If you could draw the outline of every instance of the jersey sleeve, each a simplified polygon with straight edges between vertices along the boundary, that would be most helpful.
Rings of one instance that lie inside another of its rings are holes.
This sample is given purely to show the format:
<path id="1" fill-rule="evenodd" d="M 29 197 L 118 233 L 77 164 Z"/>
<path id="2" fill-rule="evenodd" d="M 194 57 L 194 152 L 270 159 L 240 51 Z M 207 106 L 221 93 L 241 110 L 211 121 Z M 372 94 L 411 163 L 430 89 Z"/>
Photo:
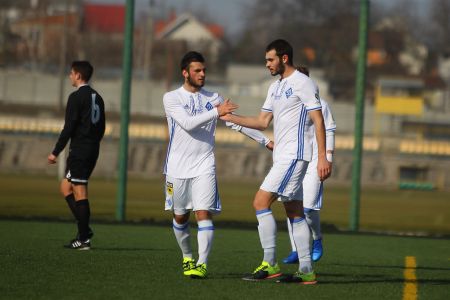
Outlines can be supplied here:
<path id="1" fill-rule="evenodd" d="M 320 97 L 319 96 L 319 91 L 316 85 L 311 79 L 307 78 L 302 84 L 298 86 L 295 92 L 305 106 L 307 111 L 317 110 L 321 109 Z"/>
<path id="2" fill-rule="evenodd" d="M 264 103 L 261 109 L 261 111 L 268 112 L 272 112 L 273 110 L 273 99 L 272 95 L 273 93 L 273 89 L 274 85 L 273 84 L 269 87 L 265 102 Z"/>
<path id="3" fill-rule="evenodd" d="M 165 111 L 167 116 L 170 117 L 186 131 L 190 131 L 210 121 L 218 118 L 218 113 L 217 108 L 214 108 L 201 114 L 193 116 L 190 115 L 185 111 L 180 102 L 173 93 L 168 93 L 164 95 L 163 102 Z"/>
<path id="4" fill-rule="evenodd" d="M 336 124 L 334 118 L 333 118 L 331 110 L 327 102 L 323 100 L 321 100 L 322 108 L 322 112 L 324 120 L 325 127 L 326 133 L 326 150 L 334 150 L 335 144 L 335 136 Z"/>
<path id="5" fill-rule="evenodd" d="M 238 125 L 231 122 L 226 122 L 226 126 L 245 135 L 246 136 L 265 146 L 270 142 L 270 139 L 264 135 L 261 131 L 254 129 L 249 128 Z"/>
<path id="6" fill-rule="evenodd" d="M 61 132 L 57 142 L 52 153 L 53 155 L 58 156 L 63 149 L 64 149 L 72 135 L 76 127 L 79 120 L 80 115 L 79 110 L 80 112 L 80 101 L 77 100 L 74 94 L 71 94 L 69 97 L 66 109 L 64 126 Z"/>

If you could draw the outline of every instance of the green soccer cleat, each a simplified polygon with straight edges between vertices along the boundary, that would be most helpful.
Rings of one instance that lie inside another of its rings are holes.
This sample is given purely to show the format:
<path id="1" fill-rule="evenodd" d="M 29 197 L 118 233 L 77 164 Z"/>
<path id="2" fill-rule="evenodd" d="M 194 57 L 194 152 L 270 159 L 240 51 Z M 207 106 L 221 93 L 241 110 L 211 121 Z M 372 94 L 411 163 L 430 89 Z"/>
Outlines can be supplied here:
<path id="1" fill-rule="evenodd" d="M 206 264 L 202 263 L 204 264 L 196 265 L 195 268 L 194 268 L 187 272 L 190 277 L 196 279 L 205 279 L 207 276 L 207 268 Z M 185 274 L 186 276 L 186 273 Z"/>
<path id="2" fill-rule="evenodd" d="M 189 272 L 196 267 L 195 260 L 191 258 L 186 257 L 184 258 L 183 259 L 182 265 L 183 273 L 184 275 L 188 276 L 190 275 Z"/>
<path id="3" fill-rule="evenodd" d="M 280 270 L 280 268 L 277 263 L 273 266 L 272 266 L 267 262 L 263 261 L 260 266 L 257 267 L 253 273 L 246 276 L 242 278 L 243 280 L 252 281 L 257 281 L 274 278 L 281 276 L 282 274 Z"/>
<path id="4" fill-rule="evenodd" d="M 297 272 L 295 274 L 291 275 L 287 275 L 282 277 L 275 282 L 280 283 L 296 283 L 306 285 L 312 285 L 317 283 L 317 280 L 316 275 L 313 270 L 312 272 L 307 273 L 303 273 Z"/>

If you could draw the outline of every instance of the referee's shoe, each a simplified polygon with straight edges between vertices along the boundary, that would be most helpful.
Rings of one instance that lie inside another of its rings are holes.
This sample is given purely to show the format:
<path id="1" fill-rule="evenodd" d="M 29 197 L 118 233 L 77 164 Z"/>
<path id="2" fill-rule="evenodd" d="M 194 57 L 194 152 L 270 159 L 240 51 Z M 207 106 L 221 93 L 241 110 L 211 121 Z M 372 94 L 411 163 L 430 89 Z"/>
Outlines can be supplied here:
<path id="1" fill-rule="evenodd" d="M 74 239 L 68 244 L 63 246 L 65 247 L 65 248 L 77 250 L 90 250 L 90 245 L 91 247 L 90 240 L 91 239 L 88 239 L 84 241 L 82 241 L 78 239 Z"/>

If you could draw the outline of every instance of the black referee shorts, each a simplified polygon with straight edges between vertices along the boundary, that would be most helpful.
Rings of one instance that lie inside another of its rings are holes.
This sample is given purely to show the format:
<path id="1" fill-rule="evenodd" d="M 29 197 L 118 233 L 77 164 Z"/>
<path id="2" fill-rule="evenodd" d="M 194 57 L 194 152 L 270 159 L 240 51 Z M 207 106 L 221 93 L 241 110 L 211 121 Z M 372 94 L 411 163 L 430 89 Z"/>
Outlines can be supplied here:
<path id="1" fill-rule="evenodd" d="M 66 174 L 65 178 L 70 182 L 75 185 L 88 185 L 88 180 L 94 169 L 99 155 L 99 147 L 79 147 L 77 148 L 71 148 L 69 151 L 69 155 L 67 159 L 66 170 Z"/>

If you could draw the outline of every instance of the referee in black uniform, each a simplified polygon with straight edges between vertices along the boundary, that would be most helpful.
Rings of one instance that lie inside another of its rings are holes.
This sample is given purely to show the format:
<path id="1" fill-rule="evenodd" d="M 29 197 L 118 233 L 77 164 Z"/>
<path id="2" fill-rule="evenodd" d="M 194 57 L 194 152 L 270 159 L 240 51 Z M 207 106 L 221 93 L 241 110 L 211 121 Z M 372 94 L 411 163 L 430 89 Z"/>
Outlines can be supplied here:
<path id="1" fill-rule="evenodd" d="M 64 149 L 70 138 L 70 145 L 66 168 L 66 176 L 61 182 L 60 189 L 67 202 L 68 205 L 78 224 L 78 234 L 66 247 L 71 249 L 86 250 L 90 250 L 90 243 L 93 233 L 89 225 L 90 213 L 87 184 L 90 176 L 96 164 L 99 154 L 100 142 L 104 134 L 105 128 L 105 122 L 104 103 L 102 97 L 93 89 L 88 84 L 93 72 L 93 67 L 88 61 L 74 61 L 71 66 L 70 77 L 71 83 L 77 90 L 69 95 L 65 116 L 65 123 L 53 151 L 48 156 L 48 160 L 49 164 L 55 164 L 58 155 Z"/>

